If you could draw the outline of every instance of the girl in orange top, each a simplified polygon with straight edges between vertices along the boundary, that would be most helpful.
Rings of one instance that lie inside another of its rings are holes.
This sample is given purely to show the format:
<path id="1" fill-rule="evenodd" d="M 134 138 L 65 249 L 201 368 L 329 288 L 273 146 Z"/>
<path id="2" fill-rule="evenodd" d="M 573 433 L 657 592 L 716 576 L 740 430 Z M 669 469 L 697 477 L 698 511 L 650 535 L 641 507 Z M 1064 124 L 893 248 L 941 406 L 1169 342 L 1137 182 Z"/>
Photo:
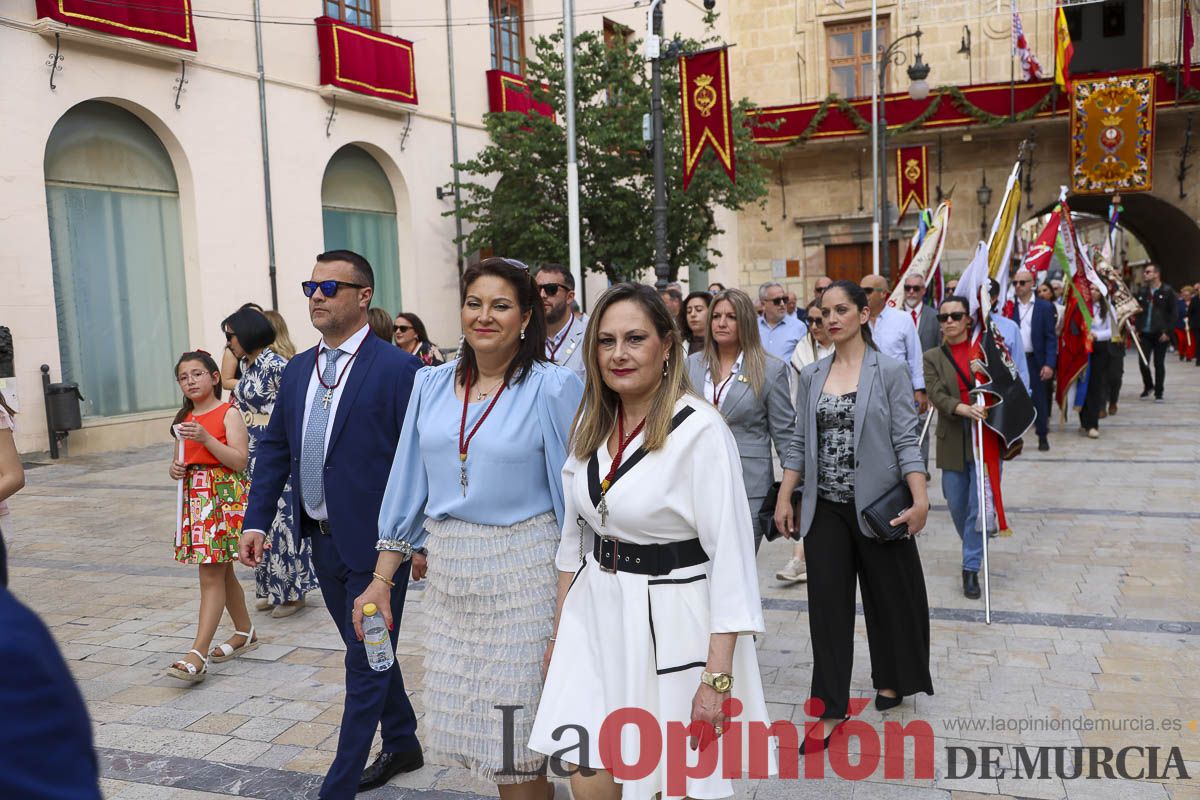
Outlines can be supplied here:
<path id="1" fill-rule="evenodd" d="M 248 459 L 248 434 L 242 417 L 229 403 L 221 401 L 220 370 L 210 354 L 201 350 L 182 354 L 176 366 L 176 377 L 185 397 L 171 429 L 183 443 L 183 461 L 173 460 L 168 474 L 183 483 L 183 500 L 175 546 L 176 561 L 199 565 L 201 600 L 198 627 L 192 650 L 168 669 L 168 675 L 193 683 L 205 679 L 209 661 L 222 662 L 258 646 L 242 589 L 234 574 L 248 485 L 243 473 Z M 228 610 L 236 628 L 233 636 L 206 656 L 224 610 Z"/>

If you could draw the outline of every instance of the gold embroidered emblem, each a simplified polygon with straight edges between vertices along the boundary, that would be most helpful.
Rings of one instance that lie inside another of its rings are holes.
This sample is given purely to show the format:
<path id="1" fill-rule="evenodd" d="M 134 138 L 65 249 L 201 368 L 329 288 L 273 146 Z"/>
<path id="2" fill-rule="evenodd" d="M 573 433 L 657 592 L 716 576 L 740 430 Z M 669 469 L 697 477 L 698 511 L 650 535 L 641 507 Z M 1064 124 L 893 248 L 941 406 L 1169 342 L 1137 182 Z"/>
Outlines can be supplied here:
<path id="1" fill-rule="evenodd" d="M 717 102 L 717 92 L 711 85 L 714 76 L 702 74 L 696 78 L 695 83 L 696 87 L 693 94 L 693 103 L 702 117 L 709 117 Z"/>
<path id="2" fill-rule="evenodd" d="M 904 175 L 906 180 L 911 183 L 918 181 L 921 175 L 921 171 L 919 163 L 917 159 L 913 158 L 908 160 L 905 166 Z"/>

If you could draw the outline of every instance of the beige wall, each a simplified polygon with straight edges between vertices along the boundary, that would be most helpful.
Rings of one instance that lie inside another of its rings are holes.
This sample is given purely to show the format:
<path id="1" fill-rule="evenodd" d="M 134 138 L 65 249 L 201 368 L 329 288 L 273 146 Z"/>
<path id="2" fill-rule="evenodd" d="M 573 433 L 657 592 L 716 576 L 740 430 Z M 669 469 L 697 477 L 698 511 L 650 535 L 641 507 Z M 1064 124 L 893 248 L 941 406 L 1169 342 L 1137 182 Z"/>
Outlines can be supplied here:
<path id="1" fill-rule="evenodd" d="M 0 132 L 0 281 L 0 322 L 14 331 L 20 409 L 18 447 L 23 453 L 47 447 L 39 367 L 48 363 L 54 381 L 61 378 L 43 170 L 44 147 L 54 123 L 83 100 L 106 99 L 136 114 L 159 136 L 171 156 L 179 182 L 190 345 L 219 353 L 224 345 L 218 322 L 244 301 L 270 302 L 253 25 L 245 21 L 210 17 L 250 17 L 250 0 L 207 0 L 195 22 L 199 51 L 193 55 L 87 32 L 65 32 L 62 38 L 63 67 L 51 92 L 45 63 L 55 40 L 37 32 L 33 3 L 6 4 L 0 15 L 0 48 L 7 68 L 0 73 L 0 96 L 6 99 Z M 309 275 L 315 254 L 324 249 L 319 188 L 328 159 L 344 144 L 357 143 L 379 160 L 396 194 L 403 305 L 423 317 L 435 342 L 450 345 L 459 339 L 453 218 L 443 216 L 453 202 L 435 199 L 436 186 L 452 183 L 449 78 L 443 4 L 381 0 L 385 31 L 414 41 L 420 106 L 414 110 L 341 96 L 327 137 L 330 101 L 319 93 L 316 34 L 309 25 L 265 24 L 264 49 L 280 309 L 301 349 L 316 342 L 297 283 Z M 487 143 L 481 120 L 487 109 L 485 71 L 490 68 L 485 4 L 477 0 L 452 0 L 460 156 L 467 159 Z M 73 453 L 163 440 L 162 412 L 125 418 L 91 419 L 68 440 Z M 605 14 L 641 33 L 646 26 L 643 9 L 604 12 L 612 3 L 584 0 L 577 2 L 577 29 L 600 30 Z M 320 0 L 263 0 L 263 19 L 298 22 L 321 14 Z M 552 32 L 562 11 L 558 0 L 528 0 L 526 36 Z M 667 30 L 700 35 L 700 7 L 680 3 L 667 10 Z M 186 90 L 176 111 L 173 86 L 183 57 L 188 61 Z M 720 242 L 732 264 L 736 250 L 735 231 Z M 733 214 L 725 214 L 728 228 L 737 227 Z M 591 281 L 593 299 L 604 283 Z"/>

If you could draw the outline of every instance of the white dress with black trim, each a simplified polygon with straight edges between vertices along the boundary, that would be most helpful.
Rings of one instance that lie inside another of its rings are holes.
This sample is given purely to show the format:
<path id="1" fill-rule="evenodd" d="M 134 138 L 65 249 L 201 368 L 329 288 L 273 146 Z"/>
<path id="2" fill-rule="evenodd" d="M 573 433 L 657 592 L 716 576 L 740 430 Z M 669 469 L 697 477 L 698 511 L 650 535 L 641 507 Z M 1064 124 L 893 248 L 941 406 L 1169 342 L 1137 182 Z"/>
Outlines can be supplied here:
<path id="1" fill-rule="evenodd" d="M 606 495 L 607 524 L 599 514 L 600 482 L 613 462 L 604 446 L 586 463 L 571 454 L 564 467 L 564 530 L 555 561 L 560 571 L 577 573 L 563 605 L 555 648 L 528 747 L 552 756 L 579 744 L 580 735 L 561 726 L 580 726 L 587 731 L 587 766 L 603 769 L 600 730 L 607 716 L 622 708 L 644 709 L 656 719 L 664 744 L 655 769 L 640 780 L 622 781 L 623 800 L 647 800 L 660 792 L 669 797 L 666 775 L 667 722 L 690 723 L 692 702 L 707 660 L 710 633 L 739 633 L 733 660 L 733 697 L 742 703 L 742 712 L 732 720 L 741 724 L 742 771 L 765 763 L 768 775 L 777 773 L 774 747 L 751 760 L 746 722 L 769 723 L 752 634 L 764 632 L 751 523 L 736 443 L 719 412 L 696 396 L 687 395 L 676 404 L 675 426 L 663 448 L 649 453 L 641 449 L 641 433 L 629 444 L 623 463 Z M 576 524 L 579 517 L 601 536 L 617 539 L 619 544 L 656 545 L 697 540 L 708 560 L 655 576 L 600 570 L 594 558 L 592 533 Z M 722 776 L 723 752 L 711 777 L 686 781 L 686 795 L 693 798 L 724 798 L 734 794 L 732 780 Z M 620 748 L 624 764 L 635 764 L 643 757 L 636 726 L 627 725 L 621 733 Z M 567 763 L 580 764 L 582 753 L 579 747 L 560 756 Z M 722 750 L 733 740 L 727 732 L 718 742 Z M 688 750 L 688 763 L 696 762 L 697 754 Z"/>

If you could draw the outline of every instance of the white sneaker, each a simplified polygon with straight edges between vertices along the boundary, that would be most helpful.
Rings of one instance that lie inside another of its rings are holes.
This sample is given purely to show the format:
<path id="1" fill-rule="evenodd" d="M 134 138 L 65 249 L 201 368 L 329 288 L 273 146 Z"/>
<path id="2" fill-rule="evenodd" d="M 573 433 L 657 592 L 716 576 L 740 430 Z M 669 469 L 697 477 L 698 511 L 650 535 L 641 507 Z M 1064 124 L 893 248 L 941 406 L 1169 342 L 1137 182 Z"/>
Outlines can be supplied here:
<path id="1" fill-rule="evenodd" d="M 807 577 L 806 564 L 805 559 L 798 557 L 794 557 L 790 559 L 782 570 L 776 573 L 776 579 L 784 582 L 793 583 L 806 581 Z"/>
<path id="2" fill-rule="evenodd" d="M 1087 436 L 1092 439 L 1097 439 L 1101 436 L 1097 428 L 1092 428 L 1087 431 Z"/>

